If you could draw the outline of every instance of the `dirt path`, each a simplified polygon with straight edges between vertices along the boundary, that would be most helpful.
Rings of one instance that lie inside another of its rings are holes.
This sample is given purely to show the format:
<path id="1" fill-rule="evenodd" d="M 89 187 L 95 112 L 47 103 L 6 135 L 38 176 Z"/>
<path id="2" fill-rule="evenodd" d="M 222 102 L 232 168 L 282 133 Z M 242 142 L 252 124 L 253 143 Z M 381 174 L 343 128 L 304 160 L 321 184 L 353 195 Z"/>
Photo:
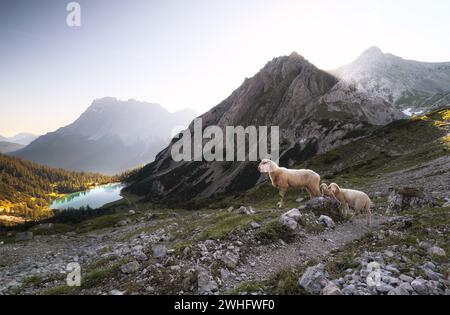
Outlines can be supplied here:
<path id="1" fill-rule="evenodd" d="M 246 264 L 237 268 L 237 273 L 239 278 L 244 274 L 247 281 L 257 280 L 258 281 L 266 280 L 275 273 L 283 269 L 296 266 L 311 259 L 323 260 L 332 251 L 340 248 L 352 241 L 360 238 L 367 233 L 375 229 L 389 219 L 385 216 L 376 215 L 373 218 L 371 227 L 367 227 L 365 218 L 358 219 L 353 222 L 347 222 L 336 226 L 336 228 L 316 235 L 309 234 L 300 240 L 289 244 L 280 245 L 280 244 L 264 246 L 258 249 L 259 254 L 248 257 Z M 224 283 L 228 289 L 234 288 L 241 281 L 231 277 Z"/>

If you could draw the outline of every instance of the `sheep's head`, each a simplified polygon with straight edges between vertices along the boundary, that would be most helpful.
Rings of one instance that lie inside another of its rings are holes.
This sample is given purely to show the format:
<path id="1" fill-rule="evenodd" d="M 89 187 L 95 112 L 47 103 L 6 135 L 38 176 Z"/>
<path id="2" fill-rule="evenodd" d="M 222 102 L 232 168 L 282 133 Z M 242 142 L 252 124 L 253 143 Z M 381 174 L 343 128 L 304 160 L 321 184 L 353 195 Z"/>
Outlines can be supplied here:
<path id="1" fill-rule="evenodd" d="M 328 187 L 328 189 L 333 195 L 337 195 L 340 191 L 340 187 L 335 183 L 331 183 Z"/>
<path id="2" fill-rule="evenodd" d="M 278 165 L 274 162 L 268 159 L 263 159 L 260 164 L 259 163 L 258 170 L 262 173 L 267 173 L 275 171 L 278 167 Z"/>
<path id="3" fill-rule="evenodd" d="M 320 190 L 322 194 L 323 195 L 327 196 L 334 197 L 334 195 L 330 188 L 324 183 L 323 182 L 320 186 Z"/>

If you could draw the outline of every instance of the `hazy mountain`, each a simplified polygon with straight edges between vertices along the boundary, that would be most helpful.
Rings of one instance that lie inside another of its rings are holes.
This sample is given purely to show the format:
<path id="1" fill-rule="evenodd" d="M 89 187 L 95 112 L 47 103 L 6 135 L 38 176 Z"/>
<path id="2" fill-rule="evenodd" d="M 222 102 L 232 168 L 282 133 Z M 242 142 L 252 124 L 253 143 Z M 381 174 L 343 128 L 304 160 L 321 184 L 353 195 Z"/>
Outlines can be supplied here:
<path id="1" fill-rule="evenodd" d="M 108 174 L 117 173 L 152 161 L 157 153 L 169 143 L 173 128 L 182 125 L 186 126 L 197 115 L 191 110 L 185 110 L 178 112 L 170 113 L 158 104 L 139 102 L 135 100 L 122 101 L 108 97 L 95 100 L 89 108 L 72 124 L 40 137 L 24 149 L 14 153 L 14 155 L 36 162 L 54 167 L 59 167 L 71 170 L 100 172 Z"/>
<path id="2" fill-rule="evenodd" d="M 19 144 L 25 146 L 27 145 L 36 139 L 38 136 L 34 134 L 30 133 L 20 133 L 16 135 L 11 137 L 6 137 L 0 136 L 0 141 L 6 141 L 12 143 Z"/>
<path id="3" fill-rule="evenodd" d="M 1 141 L 0 139 L 0 153 L 8 153 L 16 151 L 20 149 L 24 148 L 24 145 L 19 144 L 6 141 Z"/>
<path id="4" fill-rule="evenodd" d="M 410 60 L 406 60 L 402 58 L 388 53 L 383 53 L 378 47 L 372 47 L 367 50 L 355 61 L 332 72 L 334 74 L 348 83 L 354 84 L 357 88 L 382 98 L 389 102 L 393 103 L 398 109 L 413 111 L 427 110 L 450 104 L 450 62 L 436 63 L 422 62 Z"/>
<path id="5" fill-rule="evenodd" d="M 203 115 L 203 127 L 211 125 L 226 126 L 280 126 L 280 135 L 281 165 L 286 166 L 305 159 L 317 153 L 322 152 L 358 137 L 377 125 L 383 125 L 404 116 L 384 100 L 370 96 L 341 82 L 335 77 L 324 71 L 318 69 L 298 54 L 294 53 L 289 56 L 276 58 L 271 61 L 253 77 L 248 79 L 225 100 Z M 243 162 L 174 162 L 171 156 L 171 147 L 175 140 L 156 157 L 155 161 L 129 179 L 131 184 L 127 189 L 136 194 L 145 196 L 152 201 L 186 201 L 196 197 L 205 198 L 252 187 L 260 178 L 255 163 Z M 192 123 L 189 129 L 193 130 Z"/>

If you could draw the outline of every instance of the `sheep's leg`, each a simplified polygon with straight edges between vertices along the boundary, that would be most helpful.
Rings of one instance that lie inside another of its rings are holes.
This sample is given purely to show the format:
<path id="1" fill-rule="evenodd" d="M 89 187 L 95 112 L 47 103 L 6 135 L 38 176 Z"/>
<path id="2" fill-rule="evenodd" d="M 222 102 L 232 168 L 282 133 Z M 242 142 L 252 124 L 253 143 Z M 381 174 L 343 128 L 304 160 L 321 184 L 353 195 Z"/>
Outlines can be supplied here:
<path id="1" fill-rule="evenodd" d="M 311 191 L 307 185 L 305 188 L 307 191 L 310 197 L 311 200 L 313 197 L 313 195 Z"/>
<path id="2" fill-rule="evenodd" d="M 345 203 L 341 203 L 341 207 L 342 215 L 344 218 L 349 218 L 350 221 L 352 221 L 355 214 L 353 213 L 350 218 L 349 215 L 349 213 L 350 211 L 348 203 L 344 202 Z"/>
<path id="3" fill-rule="evenodd" d="M 312 190 L 313 196 L 314 197 L 319 197 L 323 194 L 321 194 L 319 186 L 315 186 L 310 190 Z"/>
<path id="4" fill-rule="evenodd" d="M 371 224 L 371 215 L 370 202 L 367 206 L 366 204 L 366 209 L 367 221 L 367 225 L 370 226 Z"/>
<path id="5" fill-rule="evenodd" d="M 284 199 L 287 189 L 287 187 L 279 187 L 279 193 L 280 197 L 279 208 L 284 208 Z"/>

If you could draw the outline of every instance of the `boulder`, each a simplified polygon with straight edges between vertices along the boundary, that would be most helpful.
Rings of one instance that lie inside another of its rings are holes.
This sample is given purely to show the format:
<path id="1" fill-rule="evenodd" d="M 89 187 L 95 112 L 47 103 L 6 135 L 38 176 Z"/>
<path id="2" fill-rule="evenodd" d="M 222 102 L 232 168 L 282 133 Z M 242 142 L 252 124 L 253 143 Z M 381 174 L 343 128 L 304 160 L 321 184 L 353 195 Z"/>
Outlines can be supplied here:
<path id="1" fill-rule="evenodd" d="M 279 221 L 282 225 L 286 226 L 292 230 L 295 230 L 297 228 L 298 224 L 295 220 L 287 216 L 283 215 L 281 216 L 280 217 Z"/>
<path id="2" fill-rule="evenodd" d="M 262 226 L 260 224 L 254 221 L 253 220 L 250 224 L 253 229 L 258 229 Z"/>
<path id="3" fill-rule="evenodd" d="M 141 250 L 140 250 L 138 251 L 137 251 L 133 254 L 134 258 L 138 260 L 139 261 L 143 262 L 147 260 L 148 258 L 146 254 Z"/>
<path id="4" fill-rule="evenodd" d="M 227 251 L 221 258 L 221 259 L 225 265 L 229 268 L 233 269 L 237 266 L 239 259 L 239 255 L 230 251 Z"/>
<path id="5" fill-rule="evenodd" d="M 334 283 L 333 282 L 329 282 L 322 290 L 321 294 L 324 295 L 342 295 L 342 293 L 338 286 Z"/>
<path id="6" fill-rule="evenodd" d="M 299 280 L 299 286 L 309 293 L 317 295 L 321 293 L 324 288 L 329 285 L 329 280 L 328 282 L 324 264 L 319 264 L 312 267 L 308 267 L 302 276 Z"/>
<path id="7" fill-rule="evenodd" d="M 446 252 L 441 248 L 436 246 L 434 246 L 430 248 L 429 247 L 428 254 L 432 256 L 444 257 L 446 256 Z"/>
<path id="8" fill-rule="evenodd" d="M 324 225 L 328 228 L 335 228 L 335 223 L 332 218 L 329 217 L 324 215 L 321 215 L 318 220 L 318 222 Z"/>
<path id="9" fill-rule="evenodd" d="M 423 191 L 417 188 L 407 187 L 398 189 L 396 188 L 390 188 L 390 193 L 388 199 L 388 203 L 387 210 L 390 212 L 398 212 L 406 210 L 427 207 L 432 207 L 438 204 L 437 203 L 436 200 L 430 195 L 425 194 Z"/>
<path id="10" fill-rule="evenodd" d="M 409 291 L 403 287 L 399 286 L 400 287 L 397 287 L 393 289 L 388 292 L 388 295 L 410 295 Z"/>
<path id="11" fill-rule="evenodd" d="M 197 267 L 198 277 L 197 275 L 198 290 L 200 294 L 210 294 L 218 290 L 218 286 L 217 284 L 212 278 L 210 274 L 206 269 L 199 267 L 198 269 Z"/>
<path id="12" fill-rule="evenodd" d="M 152 246 L 153 257 L 158 258 L 164 258 L 167 254 L 167 249 L 165 245 L 161 244 L 156 244 Z"/>
<path id="13" fill-rule="evenodd" d="M 122 227 L 130 224 L 131 222 L 131 220 L 127 219 L 123 220 L 122 220 L 115 224 L 117 225 L 114 226 L 118 227 Z"/>
<path id="14" fill-rule="evenodd" d="M 314 198 L 307 202 L 305 206 L 305 211 L 311 211 L 317 216 L 325 215 L 331 218 L 336 222 L 340 222 L 346 219 L 341 215 L 340 206 L 340 202 L 336 199 L 332 197 L 328 196 L 324 196 L 322 197 Z"/>
<path id="15" fill-rule="evenodd" d="M 15 235 L 15 240 L 18 241 L 28 241 L 33 239 L 33 233 L 31 232 L 20 232 Z"/>
<path id="16" fill-rule="evenodd" d="M 300 219 L 301 218 L 301 214 L 299 210 L 295 208 L 294 208 L 289 211 L 283 214 L 283 215 L 288 217 L 298 222 Z"/>
<path id="17" fill-rule="evenodd" d="M 138 271 L 140 266 L 138 262 L 137 261 L 133 261 L 131 262 L 121 266 L 121 271 L 126 274 L 130 274 L 135 272 Z"/>
<path id="18" fill-rule="evenodd" d="M 415 279 L 411 284 L 411 286 L 418 294 L 423 295 L 427 294 L 428 292 L 427 286 L 426 285 L 426 281 L 423 279 Z"/>
<path id="19" fill-rule="evenodd" d="M 255 213 L 255 210 L 251 207 L 247 207 L 241 206 L 241 207 L 233 211 L 236 211 L 238 213 L 247 215 L 251 215 Z"/>

